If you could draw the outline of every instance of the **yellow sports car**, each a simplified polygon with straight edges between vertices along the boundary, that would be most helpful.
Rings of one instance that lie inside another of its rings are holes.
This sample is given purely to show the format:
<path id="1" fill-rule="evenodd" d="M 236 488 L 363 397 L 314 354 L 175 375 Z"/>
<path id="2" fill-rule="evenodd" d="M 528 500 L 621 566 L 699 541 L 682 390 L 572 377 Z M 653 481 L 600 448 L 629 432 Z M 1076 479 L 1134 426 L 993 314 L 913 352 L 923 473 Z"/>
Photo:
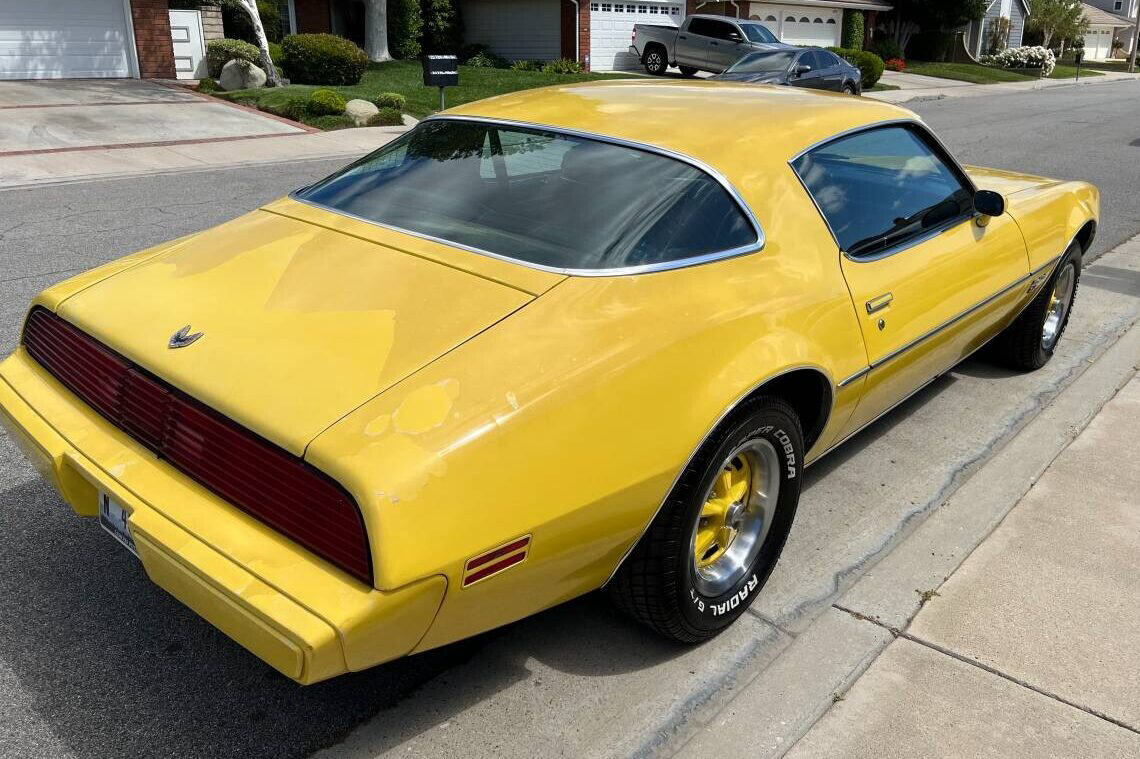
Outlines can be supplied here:
<path id="1" fill-rule="evenodd" d="M 732 623 L 754 600 L 777 561 L 795 515 L 804 468 L 983 345 L 995 359 L 1029 370 L 1047 362 L 1064 330 L 1098 214 L 1098 191 L 1091 185 L 960 166 L 916 116 L 903 109 L 858 98 L 728 83 L 624 80 L 569 85 L 506 95 L 449 110 L 330 177 L 216 228 L 132 255 L 49 288 L 31 305 L 17 351 L 0 365 L 0 418 L 77 513 L 95 518 L 137 558 L 152 580 L 286 676 L 306 684 L 456 641 L 603 587 L 632 617 L 681 642 L 706 640 Z"/>

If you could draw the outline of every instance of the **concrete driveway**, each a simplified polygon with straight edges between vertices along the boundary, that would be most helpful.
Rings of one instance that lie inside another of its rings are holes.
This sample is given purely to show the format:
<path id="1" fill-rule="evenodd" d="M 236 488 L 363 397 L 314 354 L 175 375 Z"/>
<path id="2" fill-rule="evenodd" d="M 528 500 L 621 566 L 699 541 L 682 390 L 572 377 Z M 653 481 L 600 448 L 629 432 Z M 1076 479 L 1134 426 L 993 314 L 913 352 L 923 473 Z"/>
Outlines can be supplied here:
<path id="1" fill-rule="evenodd" d="M 274 117 L 175 87 L 139 80 L 0 81 L 0 156 L 116 147 L 229 140 L 305 133 L 305 129 Z"/>

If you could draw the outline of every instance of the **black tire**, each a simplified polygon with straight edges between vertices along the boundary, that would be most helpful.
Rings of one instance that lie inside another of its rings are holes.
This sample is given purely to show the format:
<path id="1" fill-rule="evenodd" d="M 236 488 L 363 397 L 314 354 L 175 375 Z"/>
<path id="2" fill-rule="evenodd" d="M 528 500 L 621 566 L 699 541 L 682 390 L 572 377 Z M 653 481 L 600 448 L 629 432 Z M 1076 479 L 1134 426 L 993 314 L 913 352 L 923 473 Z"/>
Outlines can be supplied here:
<path id="1" fill-rule="evenodd" d="M 689 78 L 693 77 L 697 73 L 698 69 L 693 67 L 687 66 L 679 66 L 679 70 L 683 77 Z"/>
<path id="2" fill-rule="evenodd" d="M 850 95 L 856 96 L 860 94 L 857 87 L 854 84 L 848 83 L 843 86 L 843 92 Z"/>
<path id="3" fill-rule="evenodd" d="M 611 600 L 624 612 L 663 635 L 680 642 L 691 643 L 710 639 L 733 623 L 754 601 L 776 564 L 791 527 L 799 499 L 803 467 L 803 438 L 799 419 L 792 408 L 779 398 L 760 396 L 741 408 L 709 438 L 679 478 L 656 517 L 606 588 Z M 758 547 L 753 560 L 741 563 L 743 574 L 721 592 L 709 596 L 702 588 L 694 553 L 698 522 L 706 500 L 734 451 L 750 446 L 762 447 L 770 445 L 776 455 L 776 467 L 771 471 L 779 485 L 768 527 L 756 540 Z"/>
<path id="4" fill-rule="evenodd" d="M 644 53 L 642 62 L 647 72 L 652 75 L 657 76 L 663 75 L 666 71 L 668 67 L 668 58 L 666 50 L 660 45 L 650 45 Z"/>
<path id="5" fill-rule="evenodd" d="M 1062 257 L 1052 275 L 1033 300 L 1015 320 L 993 339 L 987 350 L 988 357 L 995 362 L 1024 371 L 1036 370 L 1045 365 L 1052 356 L 1068 323 L 1076 297 L 1082 265 L 1082 248 L 1075 241 Z M 1067 269 L 1072 279 L 1072 287 L 1064 313 L 1060 317 L 1052 338 L 1047 340 L 1045 328 L 1046 321 L 1050 316 L 1053 298 L 1059 282 L 1063 282 Z"/>

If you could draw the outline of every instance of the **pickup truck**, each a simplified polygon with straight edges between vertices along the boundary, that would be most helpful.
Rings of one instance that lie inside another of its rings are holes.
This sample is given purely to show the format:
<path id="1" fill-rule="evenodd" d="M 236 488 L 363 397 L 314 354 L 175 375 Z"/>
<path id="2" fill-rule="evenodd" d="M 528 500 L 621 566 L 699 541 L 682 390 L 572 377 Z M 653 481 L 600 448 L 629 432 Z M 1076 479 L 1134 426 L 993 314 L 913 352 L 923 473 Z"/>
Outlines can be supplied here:
<path id="1" fill-rule="evenodd" d="M 714 15 L 693 15 L 686 18 L 680 28 L 665 25 L 635 24 L 629 52 L 637 56 L 649 74 L 662 76 L 669 65 L 678 66 L 683 75 L 690 76 L 699 70 L 717 73 L 725 71 L 744 55 L 752 52 L 794 47 L 782 44 L 769 29 L 759 22 Z"/>

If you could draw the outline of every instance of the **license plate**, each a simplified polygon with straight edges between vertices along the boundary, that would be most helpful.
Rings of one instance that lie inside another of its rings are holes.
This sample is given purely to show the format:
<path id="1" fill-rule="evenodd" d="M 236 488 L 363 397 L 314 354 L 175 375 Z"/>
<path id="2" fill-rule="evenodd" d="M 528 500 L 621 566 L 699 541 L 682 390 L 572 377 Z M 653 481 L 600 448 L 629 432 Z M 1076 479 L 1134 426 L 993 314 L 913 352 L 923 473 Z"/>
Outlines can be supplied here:
<path id="1" fill-rule="evenodd" d="M 128 522 L 129 512 L 119 503 L 106 493 L 100 493 L 99 498 L 99 522 L 101 526 L 132 553 L 137 557 L 137 550 L 128 528 Z"/>

